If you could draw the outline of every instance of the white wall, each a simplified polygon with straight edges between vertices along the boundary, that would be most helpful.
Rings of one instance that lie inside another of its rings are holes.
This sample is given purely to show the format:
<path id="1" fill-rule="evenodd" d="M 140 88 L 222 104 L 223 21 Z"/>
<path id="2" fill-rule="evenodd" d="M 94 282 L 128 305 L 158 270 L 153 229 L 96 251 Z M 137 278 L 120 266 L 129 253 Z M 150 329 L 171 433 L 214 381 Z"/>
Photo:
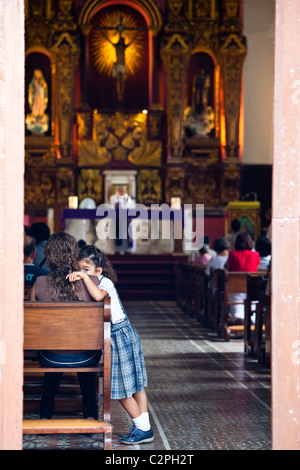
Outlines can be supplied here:
<path id="1" fill-rule="evenodd" d="M 244 116 L 245 120 L 244 141 L 244 153 L 243 162 L 246 164 L 272 164 L 273 156 L 273 98 L 274 76 L 274 32 L 275 0 L 243 0 L 244 34 L 247 40 L 247 55 L 244 64 Z"/>

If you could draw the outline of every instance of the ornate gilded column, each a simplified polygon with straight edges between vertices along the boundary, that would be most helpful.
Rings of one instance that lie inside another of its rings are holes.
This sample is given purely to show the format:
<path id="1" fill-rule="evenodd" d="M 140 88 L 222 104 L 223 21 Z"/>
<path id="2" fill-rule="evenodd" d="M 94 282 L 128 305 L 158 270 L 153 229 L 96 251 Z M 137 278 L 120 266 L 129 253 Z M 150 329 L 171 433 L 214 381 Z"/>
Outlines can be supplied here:
<path id="1" fill-rule="evenodd" d="M 90 108 L 88 104 L 88 96 L 87 92 L 88 88 L 87 83 L 87 72 L 89 59 L 88 54 L 88 49 L 87 45 L 88 41 L 88 36 L 91 29 L 91 25 L 82 25 L 81 28 L 82 33 L 81 38 L 81 91 L 82 99 L 81 108 L 86 111 L 90 111 Z"/>
<path id="2" fill-rule="evenodd" d="M 56 41 L 51 50 L 55 59 L 56 71 L 56 81 L 55 86 L 56 90 L 55 97 L 56 101 L 55 106 L 56 148 L 58 155 L 58 163 L 65 164 L 72 163 L 72 151 L 73 131 L 75 98 L 75 80 L 76 70 L 80 55 L 80 49 L 76 43 L 76 37 L 74 33 L 77 27 L 71 14 L 72 0 L 60 0 L 59 5 L 61 13 L 58 20 L 53 25 L 54 30 L 58 36 Z"/>
<path id="3" fill-rule="evenodd" d="M 226 138 L 225 152 L 226 160 L 233 162 L 239 159 L 239 131 L 240 115 L 241 95 L 242 73 L 243 64 L 247 51 L 245 37 L 241 35 L 242 26 L 239 19 L 239 8 L 240 0 L 223 0 L 225 10 L 225 14 L 221 28 L 219 53 L 219 60 L 221 67 L 221 71 L 223 91 L 223 101 L 225 122 Z"/>
<path id="4" fill-rule="evenodd" d="M 224 15 L 220 30 L 220 39 L 218 56 L 221 69 L 223 104 L 223 109 L 225 124 L 225 145 L 223 149 L 223 154 L 225 155 L 224 164 L 223 197 L 225 202 L 229 200 L 239 199 L 240 194 L 240 119 L 242 76 L 243 63 L 247 52 L 245 37 L 241 35 L 242 27 L 239 17 L 239 12 L 240 0 L 223 0 L 224 11 Z"/>
<path id="5" fill-rule="evenodd" d="M 168 0 L 169 10 L 167 22 L 164 30 L 163 41 L 161 49 L 161 55 L 165 69 L 166 77 L 167 112 L 168 126 L 168 163 L 182 163 L 183 147 L 183 129 L 184 105 L 186 92 L 187 72 L 188 62 L 190 51 L 188 36 L 188 26 L 185 19 L 181 14 L 184 2 L 183 0 Z"/>

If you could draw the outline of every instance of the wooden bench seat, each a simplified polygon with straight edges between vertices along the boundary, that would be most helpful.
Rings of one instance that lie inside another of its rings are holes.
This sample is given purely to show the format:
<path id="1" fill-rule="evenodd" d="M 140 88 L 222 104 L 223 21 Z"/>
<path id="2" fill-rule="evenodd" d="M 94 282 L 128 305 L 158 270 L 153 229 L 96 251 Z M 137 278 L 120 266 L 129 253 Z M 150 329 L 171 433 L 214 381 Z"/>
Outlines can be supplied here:
<path id="1" fill-rule="evenodd" d="M 104 449 L 107 450 L 111 449 L 112 430 L 110 412 L 111 370 L 110 329 L 111 321 L 110 298 L 106 297 L 103 302 L 55 302 L 51 303 L 33 302 L 24 302 L 24 374 L 34 373 L 39 374 L 47 372 L 58 372 L 77 373 L 94 372 L 98 374 L 97 390 L 99 410 L 100 410 L 100 381 L 102 381 L 103 407 L 101 420 L 77 419 L 23 420 L 23 434 L 84 433 L 103 433 Z M 43 367 L 36 360 L 36 356 L 32 352 L 38 350 L 102 350 L 102 360 L 98 365 L 91 367 Z"/>
<path id="2" fill-rule="evenodd" d="M 103 365 L 104 364 L 100 363 L 96 366 L 87 367 L 81 368 L 59 367 L 60 368 L 54 367 L 46 367 L 42 366 L 39 362 L 30 360 L 30 363 L 26 361 L 24 363 L 24 372 L 27 373 L 37 373 L 42 372 L 40 373 L 51 372 L 56 372 L 75 373 L 84 371 L 85 372 L 95 372 L 100 374 L 103 373 Z"/>
<path id="3" fill-rule="evenodd" d="M 47 420 L 41 419 L 29 420 L 25 419 L 23 422 L 23 434 L 56 434 L 89 433 L 112 433 L 112 426 L 105 422 L 96 420 L 76 419 L 55 419 Z"/>

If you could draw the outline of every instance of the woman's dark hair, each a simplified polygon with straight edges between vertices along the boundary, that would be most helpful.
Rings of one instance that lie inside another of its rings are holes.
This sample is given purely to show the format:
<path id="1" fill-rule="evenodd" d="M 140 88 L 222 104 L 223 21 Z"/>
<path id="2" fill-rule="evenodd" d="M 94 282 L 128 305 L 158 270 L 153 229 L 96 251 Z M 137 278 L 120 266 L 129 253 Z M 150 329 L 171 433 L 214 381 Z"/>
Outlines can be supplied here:
<path id="1" fill-rule="evenodd" d="M 233 219 L 231 223 L 231 228 L 234 232 L 238 232 L 240 229 L 241 224 L 239 220 L 237 219 Z"/>
<path id="2" fill-rule="evenodd" d="M 38 244 L 42 241 L 47 240 L 50 236 L 50 229 L 46 223 L 42 222 L 37 222 L 32 225 L 29 230 L 29 235 L 36 239 L 36 244 Z"/>
<path id="3" fill-rule="evenodd" d="M 229 242 L 223 238 L 219 238 L 215 240 L 213 248 L 218 254 L 223 252 L 224 250 L 228 250 L 230 245 L 229 246 Z"/>
<path id="4" fill-rule="evenodd" d="M 235 248 L 237 251 L 246 250 L 251 250 L 254 248 L 254 244 L 253 240 L 251 236 L 248 232 L 242 232 L 237 235 L 235 243 Z"/>
<path id="5" fill-rule="evenodd" d="M 117 275 L 114 270 L 110 262 L 110 261 L 102 251 L 92 245 L 87 245 L 81 249 L 78 256 L 77 260 L 79 261 L 84 259 L 94 264 L 96 268 L 102 268 L 102 272 L 103 276 L 107 277 L 115 284 L 117 281 Z"/>
<path id="6" fill-rule="evenodd" d="M 199 250 L 200 255 L 201 254 L 205 254 L 209 252 L 208 251 L 207 245 L 204 244 Z"/>
<path id="7" fill-rule="evenodd" d="M 87 244 L 85 240 L 81 239 L 77 242 L 78 244 L 80 249 L 86 246 Z"/>
<path id="8" fill-rule="evenodd" d="M 79 249 L 78 244 L 73 236 L 72 236 L 67 233 L 62 232 L 60 233 L 56 233 L 50 236 L 45 247 L 45 255 L 50 268 L 49 280 L 48 282 L 49 288 L 55 292 L 59 292 L 59 300 L 64 301 L 76 301 L 81 300 L 75 289 L 76 284 L 69 281 L 66 277 L 69 273 L 78 270 L 77 261 Z"/>
<path id="9" fill-rule="evenodd" d="M 269 256 L 271 253 L 271 241 L 267 238 L 263 236 L 259 236 L 257 240 L 255 246 L 256 251 L 259 252 L 260 256 L 263 257 Z"/>

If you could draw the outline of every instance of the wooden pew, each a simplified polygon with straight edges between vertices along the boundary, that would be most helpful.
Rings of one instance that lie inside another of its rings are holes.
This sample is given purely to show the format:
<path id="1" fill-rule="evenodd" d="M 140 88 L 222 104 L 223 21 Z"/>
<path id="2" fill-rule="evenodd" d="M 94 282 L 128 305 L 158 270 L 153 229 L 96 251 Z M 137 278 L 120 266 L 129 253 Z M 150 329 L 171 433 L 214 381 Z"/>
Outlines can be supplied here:
<path id="1" fill-rule="evenodd" d="M 197 268 L 196 266 L 191 264 L 187 264 L 186 272 L 185 276 L 185 280 L 184 280 L 186 288 L 185 293 L 185 309 L 188 314 L 192 317 L 194 316 L 195 310 L 195 305 L 196 283 L 196 272 Z"/>
<path id="2" fill-rule="evenodd" d="M 177 305 L 183 308 L 185 307 L 186 291 L 186 283 L 185 281 L 187 269 L 187 264 L 184 262 L 178 262 L 176 266 L 176 273 L 175 271 L 176 277 L 175 276 L 176 282 L 176 301 Z"/>
<path id="3" fill-rule="evenodd" d="M 204 271 L 201 267 L 185 262 L 181 262 L 176 264 L 176 303 L 191 316 L 200 321 L 207 326 L 208 322 L 208 282 L 209 276 L 205 275 Z"/>
<path id="4" fill-rule="evenodd" d="M 271 359 L 271 293 L 270 291 L 265 295 L 264 300 L 264 309 L 265 331 L 265 341 L 264 360 L 264 364 L 268 367 L 270 367 Z M 272 282 L 271 281 L 271 278 L 269 276 L 268 283 Z"/>
<path id="5" fill-rule="evenodd" d="M 199 267 L 195 267 L 195 276 L 194 285 L 195 283 L 194 292 L 194 310 L 196 319 L 206 326 L 208 326 L 208 310 L 207 306 L 208 294 L 208 278 L 205 274 L 203 269 Z"/>
<path id="6" fill-rule="evenodd" d="M 220 299 L 221 306 L 220 309 L 220 316 L 218 328 L 218 335 L 223 338 L 227 341 L 230 341 L 231 334 L 232 332 L 239 333 L 244 333 L 244 325 L 228 325 L 228 317 L 229 307 L 232 305 L 237 305 L 241 303 L 235 302 L 231 302 L 229 299 L 229 295 L 232 294 L 242 293 L 247 294 L 247 272 L 230 272 L 225 269 L 223 270 L 218 270 L 218 287 Z M 244 301 L 242 303 L 244 306 Z"/>
<path id="7" fill-rule="evenodd" d="M 209 275 L 205 275 L 206 277 L 206 283 L 205 281 L 207 292 L 207 303 L 206 307 L 207 311 L 206 315 L 207 317 L 207 324 L 210 329 L 214 332 L 218 332 L 219 328 L 220 322 L 221 311 L 223 307 L 224 297 L 224 284 L 225 286 L 224 270 L 220 269 L 214 269 Z"/>
<path id="8" fill-rule="evenodd" d="M 55 372 L 95 372 L 98 376 L 98 396 L 100 405 L 100 380 L 102 380 L 103 390 L 103 407 L 102 420 L 68 419 L 34 420 L 23 420 L 23 434 L 80 433 L 103 433 L 104 450 L 111 449 L 112 430 L 110 411 L 111 373 L 110 330 L 111 313 L 110 308 L 110 298 L 106 297 L 103 302 L 55 302 L 51 303 L 31 302 L 24 302 L 24 352 L 35 350 L 102 350 L 102 360 L 97 366 L 72 368 L 62 367 L 43 367 L 38 362 L 24 359 L 24 372 L 36 373 Z"/>
<path id="9" fill-rule="evenodd" d="M 176 301 L 177 305 L 183 308 L 185 307 L 186 289 L 186 281 L 187 263 L 183 262 L 178 262 L 176 265 L 175 270 L 176 278 L 175 276 L 176 282 Z"/>
<path id="10" fill-rule="evenodd" d="M 261 348 L 263 331 L 265 326 L 264 319 L 264 294 L 267 282 L 267 273 L 261 272 L 249 273 L 247 280 L 247 297 L 245 301 L 245 311 L 244 332 L 245 354 L 249 355 L 257 358 L 258 352 Z"/>
<path id="11" fill-rule="evenodd" d="M 243 293 L 247 295 L 248 291 L 248 277 L 250 273 L 253 277 L 257 276 L 261 276 L 266 271 L 255 272 L 257 273 L 241 272 L 230 272 L 224 269 L 223 304 L 221 311 L 220 326 L 219 328 L 221 337 L 225 337 L 226 341 L 230 341 L 231 333 L 240 333 L 245 335 L 245 329 L 244 324 L 238 325 L 228 325 L 228 311 L 230 305 L 236 305 L 239 303 L 231 302 L 229 299 L 229 294 Z M 247 299 L 241 303 L 244 305 L 244 309 L 247 305 Z M 254 330 L 254 327 L 251 328 Z"/>

